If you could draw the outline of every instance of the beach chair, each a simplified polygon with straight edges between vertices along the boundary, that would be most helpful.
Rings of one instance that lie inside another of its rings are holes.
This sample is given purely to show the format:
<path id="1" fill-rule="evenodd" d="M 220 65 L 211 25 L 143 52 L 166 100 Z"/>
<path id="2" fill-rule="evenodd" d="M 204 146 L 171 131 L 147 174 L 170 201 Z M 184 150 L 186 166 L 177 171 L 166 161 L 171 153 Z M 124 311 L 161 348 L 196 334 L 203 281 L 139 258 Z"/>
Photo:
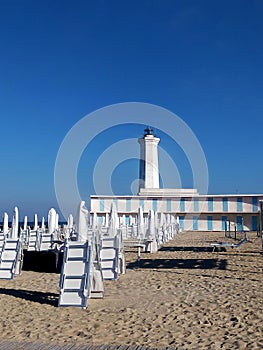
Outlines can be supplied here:
<path id="1" fill-rule="evenodd" d="M 126 272 L 126 266 L 125 255 L 124 244 L 123 240 L 122 231 L 118 229 L 116 237 L 116 244 L 117 244 L 116 248 L 118 249 L 118 274 L 125 274 Z"/>
<path id="2" fill-rule="evenodd" d="M 104 294 L 103 275 L 102 276 L 101 261 L 100 257 L 101 241 L 100 236 L 98 232 L 93 232 L 91 239 L 92 256 L 91 257 L 91 266 L 90 277 L 91 283 L 90 298 L 103 298 Z"/>
<path id="3" fill-rule="evenodd" d="M 231 247 L 232 249 L 237 248 L 238 248 L 243 244 L 247 242 L 248 242 L 248 240 L 246 236 L 244 238 L 237 243 L 223 242 L 216 243 L 212 243 L 210 244 L 213 248 L 213 253 L 215 249 L 215 248 L 226 247 Z"/>
<path id="4" fill-rule="evenodd" d="M 122 231 L 122 236 L 124 239 L 128 239 L 132 237 L 132 228 L 127 225 L 124 225 L 120 227 L 121 233 Z"/>
<path id="5" fill-rule="evenodd" d="M 114 237 L 102 237 L 102 241 L 100 253 L 101 266 L 102 274 L 104 280 L 117 280 L 118 276 L 119 266 L 119 251 L 118 240 L 116 236 Z"/>
<path id="6" fill-rule="evenodd" d="M 15 274 L 16 275 L 17 275 L 21 273 L 22 268 L 23 254 L 21 241 L 17 238 L 11 239 L 13 238 L 6 238 L 4 241 L 2 248 L 0 263 L 0 279 L 13 279 Z"/>
<path id="7" fill-rule="evenodd" d="M 20 228 L 20 239 L 22 243 L 22 244 L 24 247 L 28 246 L 29 232 L 29 230 L 28 229 L 24 229 Z"/>
<path id="8" fill-rule="evenodd" d="M 30 251 L 39 251 L 40 235 L 38 230 L 30 230 L 29 232 L 28 245 L 27 250 Z"/>
<path id="9" fill-rule="evenodd" d="M 1 260 L 1 255 L 5 241 L 5 234 L 2 232 L 0 232 L 0 258 Z"/>
<path id="10" fill-rule="evenodd" d="M 90 298 L 103 298 L 104 294 L 104 290 L 103 279 L 101 268 L 97 268 L 96 264 L 92 264 L 91 271 L 90 279 L 91 281 Z"/>
<path id="11" fill-rule="evenodd" d="M 53 234 L 51 234 L 47 232 L 40 232 L 39 243 L 39 250 L 42 251 L 49 251 L 47 250 L 51 249 L 52 243 Z"/>
<path id="12" fill-rule="evenodd" d="M 58 306 L 74 306 L 79 307 L 86 308 L 91 291 L 91 277 L 92 249 L 88 241 L 82 242 L 75 241 L 75 242 L 66 241 L 64 247 L 63 264 L 61 273 L 60 278 L 60 292 L 59 297 Z"/>

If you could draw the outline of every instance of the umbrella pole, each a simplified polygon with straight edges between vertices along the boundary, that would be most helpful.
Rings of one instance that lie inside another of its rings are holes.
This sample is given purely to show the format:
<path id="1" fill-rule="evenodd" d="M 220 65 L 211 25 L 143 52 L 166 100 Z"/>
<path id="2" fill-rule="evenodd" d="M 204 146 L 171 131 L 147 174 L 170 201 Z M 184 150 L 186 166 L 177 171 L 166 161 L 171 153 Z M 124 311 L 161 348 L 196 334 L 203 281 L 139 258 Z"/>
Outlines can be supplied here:
<path id="1" fill-rule="evenodd" d="M 138 258 L 137 256 L 138 268 L 140 264 L 141 247 L 139 243 L 138 248 Z"/>

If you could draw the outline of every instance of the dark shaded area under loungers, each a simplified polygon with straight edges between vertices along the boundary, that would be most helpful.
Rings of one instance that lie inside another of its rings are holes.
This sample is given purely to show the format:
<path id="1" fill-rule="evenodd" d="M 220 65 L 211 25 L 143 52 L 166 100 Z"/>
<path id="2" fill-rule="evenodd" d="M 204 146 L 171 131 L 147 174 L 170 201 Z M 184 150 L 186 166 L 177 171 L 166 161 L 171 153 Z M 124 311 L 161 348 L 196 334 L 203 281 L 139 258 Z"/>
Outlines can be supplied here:
<path id="1" fill-rule="evenodd" d="M 24 253 L 22 270 L 27 271 L 43 272 L 52 273 L 60 273 L 61 271 L 62 264 L 63 260 L 63 252 L 54 251 L 42 252 L 28 251 L 24 250 L 23 255 Z"/>

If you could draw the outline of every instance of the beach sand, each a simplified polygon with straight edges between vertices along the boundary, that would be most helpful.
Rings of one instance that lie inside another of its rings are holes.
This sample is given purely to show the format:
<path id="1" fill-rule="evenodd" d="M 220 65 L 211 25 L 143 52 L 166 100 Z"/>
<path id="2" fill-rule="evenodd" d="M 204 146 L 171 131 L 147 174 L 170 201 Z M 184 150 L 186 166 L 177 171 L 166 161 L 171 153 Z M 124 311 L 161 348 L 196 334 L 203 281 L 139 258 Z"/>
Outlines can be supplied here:
<path id="1" fill-rule="evenodd" d="M 140 268 L 136 262 L 137 256 L 135 251 L 130 250 L 126 252 L 127 273 L 120 276 L 117 281 L 105 281 L 105 295 L 103 299 L 90 299 L 86 310 L 71 307 L 57 308 L 59 278 L 59 274 L 53 274 L 24 271 L 12 281 L 0 280 L 0 338 L 21 341 L 58 344 L 63 343 L 88 344 L 137 345 L 149 347 L 189 349 L 263 349 L 263 256 L 261 252 L 261 240 L 253 233 L 248 234 L 249 242 L 236 249 L 227 248 L 212 252 L 210 242 L 227 241 L 223 233 L 209 233 L 189 232 L 178 234 L 175 239 L 164 245 L 162 249 L 154 254 L 141 253 Z"/>

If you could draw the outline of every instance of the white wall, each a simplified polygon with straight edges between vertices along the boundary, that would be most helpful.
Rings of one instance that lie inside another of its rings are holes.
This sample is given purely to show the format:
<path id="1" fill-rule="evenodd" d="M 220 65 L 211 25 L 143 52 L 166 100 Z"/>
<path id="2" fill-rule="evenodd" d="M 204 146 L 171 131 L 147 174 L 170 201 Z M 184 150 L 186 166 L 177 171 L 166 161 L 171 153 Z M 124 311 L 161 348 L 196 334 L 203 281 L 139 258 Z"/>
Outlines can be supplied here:
<path id="1" fill-rule="evenodd" d="M 170 198 L 171 202 L 171 213 L 175 213 L 176 215 L 185 216 L 184 225 L 186 230 L 193 230 L 193 216 L 198 217 L 198 230 L 205 231 L 208 229 L 207 222 L 207 216 L 212 216 L 212 224 L 213 231 L 222 231 L 222 216 L 226 216 L 227 220 L 231 221 L 233 229 L 237 221 L 237 216 L 242 216 L 243 220 L 244 230 L 252 230 L 252 216 L 256 216 L 258 212 L 253 212 L 252 196 L 231 196 L 224 195 L 213 197 L 213 212 L 208 211 L 208 201 L 206 197 L 198 196 L 199 202 L 199 211 L 195 211 L 194 202 L 191 197 L 185 197 L 185 211 L 180 212 L 180 198 Z M 107 197 L 91 196 L 91 212 L 104 213 L 110 211 L 111 204 L 114 200 L 118 203 L 117 208 L 119 215 L 130 215 L 137 216 L 136 215 L 142 199 L 144 203 L 144 212 L 146 213 L 153 208 L 153 198 L 145 198 L 138 196 L 131 196 Z M 167 197 L 157 198 L 157 212 L 167 212 Z M 223 211 L 223 199 L 224 197 L 228 198 L 228 211 Z M 242 211 L 238 211 L 237 201 L 237 197 L 242 197 Z M 100 201 L 102 198 L 104 202 L 104 210 L 100 211 Z M 258 200 L 263 199 L 263 196 L 257 195 Z M 127 199 L 130 204 L 130 211 L 127 205 Z"/>

